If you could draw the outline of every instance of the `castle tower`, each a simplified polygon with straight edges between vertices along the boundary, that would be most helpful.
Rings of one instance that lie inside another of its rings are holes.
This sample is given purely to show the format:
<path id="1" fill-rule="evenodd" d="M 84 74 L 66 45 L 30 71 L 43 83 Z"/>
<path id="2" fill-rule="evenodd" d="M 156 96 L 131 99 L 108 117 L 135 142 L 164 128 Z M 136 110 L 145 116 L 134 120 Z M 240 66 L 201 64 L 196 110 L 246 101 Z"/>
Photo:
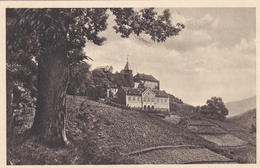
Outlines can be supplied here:
<path id="1" fill-rule="evenodd" d="M 134 87 L 133 73 L 132 75 L 133 72 L 130 67 L 130 65 L 128 61 L 128 57 L 127 60 L 127 61 L 125 66 L 123 70 L 121 70 L 121 74 L 124 74 L 124 76 L 128 83 L 129 87 Z"/>

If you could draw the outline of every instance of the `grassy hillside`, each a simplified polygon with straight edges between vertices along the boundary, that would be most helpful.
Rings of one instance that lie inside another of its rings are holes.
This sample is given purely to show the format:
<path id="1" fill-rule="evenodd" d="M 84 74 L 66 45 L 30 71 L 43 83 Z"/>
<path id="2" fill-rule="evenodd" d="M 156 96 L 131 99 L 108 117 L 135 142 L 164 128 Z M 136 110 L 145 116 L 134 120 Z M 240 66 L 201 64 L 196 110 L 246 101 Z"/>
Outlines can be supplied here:
<path id="1" fill-rule="evenodd" d="M 72 164 L 135 164 L 154 163 L 158 164 L 169 163 L 184 163 L 229 162 L 233 160 L 237 162 L 247 163 L 255 161 L 244 157 L 243 152 L 237 152 L 241 149 L 233 150 L 225 149 L 189 131 L 186 124 L 176 124 L 150 113 L 127 110 L 110 106 L 97 102 L 88 100 L 86 97 L 74 96 L 67 96 L 67 136 L 70 142 L 70 145 L 62 148 L 52 147 L 37 143 L 34 137 L 27 137 L 25 133 L 15 136 L 11 147 L 8 148 L 8 155 L 14 164 L 30 165 L 31 164 L 38 165 L 47 164 L 51 165 Z M 186 112 L 182 109 L 177 112 L 180 113 L 185 112 L 186 116 L 191 112 Z M 251 151 L 254 155 L 254 149 L 247 148 L 246 152 Z M 155 157 L 158 153 L 161 157 Z M 188 118 L 184 116 L 184 121 Z M 206 121 L 204 124 L 208 124 Z"/>
<path id="2" fill-rule="evenodd" d="M 67 96 L 67 136 L 70 142 L 70 145 L 64 148 L 55 148 L 37 143 L 34 137 L 29 137 L 25 134 L 21 134 L 14 137 L 14 141 L 10 147 L 9 146 L 8 154 L 14 164 L 55 164 L 111 164 L 134 163 L 136 161 L 124 154 L 146 148 L 161 146 L 197 145 L 193 135 L 179 126 L 164 121 L 157 116 L 152 114 L 122 109 L 109 106 L 98 102 L 87 100 L 86 97 L 74 96 Z"/>
<path id="3" fill-rule="evenodd" d="M 103 146 L 116 149 L 121 152 L 126 153 L 143 148 L 146 148 L 161 145 L 183 145 L 188 144 L 192 146 L 193 142 L 189 141 L 192 137 L 192 135 L 188 135 L 183 132 L 179 126 L 165 122 L 158 117 L 152 114 L 147 113 L 128 110 L 124 110 L 119 108 L 112 107 L 98 102 L 88 101 L 85 106 L 86 108 L 81 112 L 74 117 L 87 122 L 89 115 L 93 115 L 98 127 L 97 132 L 99 141 L 103 143 Z M 81 103 L 79 99 L 76 103 L 74 99 L 69 98 L 68 103 L 72 103 L 69 105 L 69 109 L 75 109 L 77 105 Z M 73 119 L 75 114 L 71 113 L 74 115 L 70 115 L 69 118 Z M 68 127 L 73 130 L 78 128 L 77 127 L 73 128 Z"/>
<path id="4" fill-rule="evenodd" d="M 252 97 L 251 97 L 247 99 L 239 101 L 229 102 L 225 104 L 226 107 L 229 111 L 229 115 L 226 117 L 232 117 L 243 113 L 254 108 L 256 108 L 256 96 Z"/>

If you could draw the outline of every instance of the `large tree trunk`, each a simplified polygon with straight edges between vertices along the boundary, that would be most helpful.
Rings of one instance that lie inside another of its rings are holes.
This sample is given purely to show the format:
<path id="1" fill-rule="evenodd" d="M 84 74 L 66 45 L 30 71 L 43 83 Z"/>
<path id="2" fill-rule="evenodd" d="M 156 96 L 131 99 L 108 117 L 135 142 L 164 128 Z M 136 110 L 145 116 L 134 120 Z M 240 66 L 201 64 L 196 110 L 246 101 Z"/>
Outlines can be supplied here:
<path id="1" fill-rule="evenodd" d="M 45 53 L 47 54 L 39 59 L 38 68 L 38 89 L 37 102 L 36 113 L 33 126 L 32 127 L 32 134 L 39 136 L 40 140 L 44 142 L 44 143 L 56 145 L 61 144 L 68 144 L 65 127 L 66 115 L 66 91 L 68 83 L 68 60 L 67 55 L 66 40 L 62 40 L 64 42 L 56 43 L 55 47 L 49 47 L 50 49 Z"/>

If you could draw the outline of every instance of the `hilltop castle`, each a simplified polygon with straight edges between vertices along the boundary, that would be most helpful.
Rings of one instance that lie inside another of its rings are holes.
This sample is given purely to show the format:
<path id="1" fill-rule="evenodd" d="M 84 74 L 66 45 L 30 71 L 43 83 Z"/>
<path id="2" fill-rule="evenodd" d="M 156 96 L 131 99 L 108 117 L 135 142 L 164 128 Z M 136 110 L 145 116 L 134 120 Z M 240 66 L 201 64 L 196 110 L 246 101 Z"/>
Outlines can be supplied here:
<path id="1" fill-rule="evenodd" d="M 126 87 L 122 86 L 118 88 L 116 85 L 112 84 L 108 90 L 108 92 L 113 92 L 113 96 L 114 95 L 118 98 L 118 103 L 123 104 L 127 106 L 136 108 L 140 108 L 144 110 L 148 110 L 152 109 L 168 111 L 170 110 L 169 104 L 169 97 L 167 93 L 163 90 L 160 90 L 160 81 L 155 78 L 151 75 L 144 74 L 138 73 L 134 76 L 133 77 L 133 72 L 130 67 L 128 60 L 127 61 L 125 67 L 120 71 L 120 75 L 123 75 L 124 77 L 127 81 L 129 85 L 130 86 Z M 109 94 L 106 95 L 109 96 Z"/>

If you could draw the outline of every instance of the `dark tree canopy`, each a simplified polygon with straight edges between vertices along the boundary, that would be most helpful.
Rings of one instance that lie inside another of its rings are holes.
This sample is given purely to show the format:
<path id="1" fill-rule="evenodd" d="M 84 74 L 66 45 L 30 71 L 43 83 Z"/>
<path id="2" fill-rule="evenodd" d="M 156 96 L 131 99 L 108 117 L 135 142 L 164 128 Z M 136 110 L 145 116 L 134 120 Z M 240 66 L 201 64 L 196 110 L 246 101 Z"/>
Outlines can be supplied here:
<path id="1" fill-rule="evenodd" d="M 228 115 L 228 110 L 225 106 L 224 101 L 223 103 L 222 98 L 218 97 L 212 97 L 211 99 L 207 100 L 206 105 L 202 106 L 200 110 L 200 113 L 205 115 L 210 116 L 214 118 L 223 119 Z"/>
<path id="2" fill-rule="evenodd" d="M 92 88 L 94 84 L 93 83 L 92 77 L 90 71 L 90 64 L 87 64 L 89 63 L 83 61 L 83 62 L 77 64 L 73 64 L 70 69 L 70 77 L 67 92 L 67 94 L 74 95 L 88 96 L 88 94 L 87 94 L 90 88 Z"/>
<path id="3" fill-rule="evenodd" d="M 167 38 L 173 36 L 178 35 L 181 30 L 185 27 L 183 24 L 179 23 L 176 24 L 176 26 L 173 26 L 171 22 L 171 17 L 170 10 L 168 9 L 164 10 L 162 15 L 158 15 L 154 8 L 147 8 L 143 9 L 138 12 L 135 11 L 131 8 L 113 8 L 111 10 L 116 17 L 115 21 L 116 21 L 117 25 L 113 27 L 116 31 L 116 33 L 121 33 L 121 36 L 125 38 L 129 37 L 130 34 L 135 34 L 133 35 L 140 36 L 143 32 L 143 34 L 147 34 L 151 36 L 151 40 L 155 42 L 165 42 Z"/>

